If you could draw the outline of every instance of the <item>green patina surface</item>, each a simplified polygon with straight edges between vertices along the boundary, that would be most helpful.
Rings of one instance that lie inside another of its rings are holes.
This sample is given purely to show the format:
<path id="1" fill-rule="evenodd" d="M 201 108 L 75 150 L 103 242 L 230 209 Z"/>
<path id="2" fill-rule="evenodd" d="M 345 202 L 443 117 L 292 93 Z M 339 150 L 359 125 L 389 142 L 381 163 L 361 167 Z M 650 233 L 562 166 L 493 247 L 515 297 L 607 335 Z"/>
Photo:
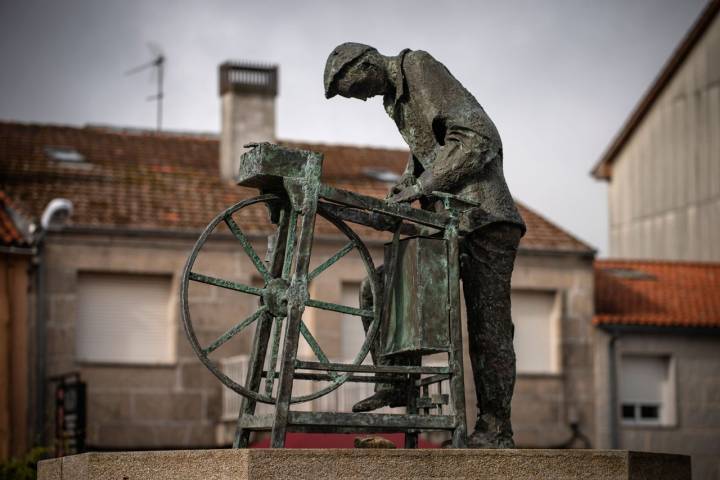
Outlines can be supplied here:
<path id="1" fill-rule="evenodd" d="M 412 353 L 429 354 L 448 351 L 450 346 L 449 337 L 448 271 L 447 247 L 444 240 L 419 237 L 402 239 L 399 244 L 397 263 L 397 277 L 389 293 L 391 297 L 390 309 L 387 322 L 381 326 L 381 336 L 382 354 L 387 356 Z M 389 243 L 386 247 L 386 262 L 390 262 L 391 246 Z"/>
<path id="2" fill-rule="evenodd" d="M 403 203 L 392 203 L 322 185 L 320 181 L 322 158 L 319 154 L 262 143 L 243 155 L 239 178 L 239 185 L 255 187 L 272 194 L 248 201 L 248 205 L 263 201 L 267 207 L 270 219 L 277 227 L 264 263 L 232 216 L 242 204 L 218 216 L 211 225 L 225 223 L 264 280 L 264 288 L 259 288 L 191 271 L 192 265 L 207 232 L 192 253 L 184 275 L 190 280 L 259 297 L 259 309 L 231 328 L 206 348 L 195 348 L 206 366 L 229 387 L 247 397 L 241 409 L 234 446 L 246 446 L 252 429 L 272 429 L 271 446 L 283 446 L 286 431 L 377 431 L 386 428 L 407 433 L 406 447 L 417 446 L 417 431 L 424 429 L 445 429 L 453 432 L 453 445 L 464 446 L 464 397 L 458 306 L 457 289 L 449 286 L 458 282 L 457 247 L 457 226 L 462 212 L 474 206 L 451 195 L 438 193 L 446 208 L 440 212 L 417 209 Z M 407 415 L 310 412 L 299 421 L 295 421 L 289 405 L 318 398 L 337 388 L 346 381 L 393 384 L 407 391 Z M 371 291 L 379 307 L 353 307 L 309 298 L 307 284 L 354 250 L 358 250 L 368 266 L 368 276 L 378 285 Z M 353 363 L 339 364 L 331 361 L 302 319 L 306 306 L 370 319 L 367 338 Z M 241 386 L 222 374 L 207 356 L 254 322 L 258 322 L 245 386 Z M 350 241 L 311 271 L 309 267 L 316 213 L 327 219 L 347 235 Z M 394 247 L 386 249 L 385 281 L 380 277 L 364 244 L 344 222 L 354 223 L 394 232 Z M 363 365 L 362 361 L 376 342 L 381 348 L 375 354 L 387 357 L 449 352 L 447 367 L 432 367 L 406 363 Z M 301 396 L 291 396 L 294 379 L 330 382 L 313 393 Z M 275 404 L 275 413 L 270 421 L 264 423 L 254 414 L 257 401 Z M 300 336 L 305 339 L 319 362 L 297 361 L 297 349 Z M 446 393 L 430 394 L 427 386 L 451 380 L 451 402 Z M 419 235 L 445 235 L 433 238 L 414 236 L 400 240 L 400 235 Z M 454 413 L 445 416 L 441 406 L 449 404 Z"/>

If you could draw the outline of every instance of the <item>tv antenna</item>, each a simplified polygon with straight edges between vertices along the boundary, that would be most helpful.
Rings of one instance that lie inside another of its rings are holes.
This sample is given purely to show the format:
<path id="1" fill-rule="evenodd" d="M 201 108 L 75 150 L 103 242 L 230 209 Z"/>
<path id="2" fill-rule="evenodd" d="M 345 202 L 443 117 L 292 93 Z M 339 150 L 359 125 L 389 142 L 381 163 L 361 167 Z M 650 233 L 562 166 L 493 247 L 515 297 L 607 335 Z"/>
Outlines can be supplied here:
<path id="1" fill-rule="evenodd" d="M 151 68 L 154 69 L 157 81 L 157 93 L 147 97 L 147 101 L 157 101 L 157 131 L 160 131 L 162 126 L 163 105 L 164 91 L 163 93 L 164 69 L 166 58 L 159 47 L 149 42 L 147 45 L 154 58 L 149 62 L 142 64 L 127 71 L 124 75 L 132 75 Z"/>

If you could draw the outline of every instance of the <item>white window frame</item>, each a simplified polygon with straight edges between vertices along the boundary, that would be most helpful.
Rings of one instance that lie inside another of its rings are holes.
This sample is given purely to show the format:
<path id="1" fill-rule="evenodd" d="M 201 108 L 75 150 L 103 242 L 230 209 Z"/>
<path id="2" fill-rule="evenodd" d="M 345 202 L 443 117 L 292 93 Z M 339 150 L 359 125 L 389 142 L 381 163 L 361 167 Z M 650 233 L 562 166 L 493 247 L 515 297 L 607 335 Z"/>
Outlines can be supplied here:
<path id="1" fill-rule="evenodd" d="M 649 400 L 645 401 L 626 401 L 623 397 L 622 388 L 619 384 L 618 393 L 618 416 L 622 425 L 628 427 L 673 427 L 677 425 L 677 392 L 675 359 L 673 355 L 665 353 L 648 353 L 622 352 L 619 359 L 620 371 L 621 376 L 623 363 L 628 358 L 643 358 L 662 359 L 667 364 L 667 389 L 660 401 Z M 641 414 L 642 407 L 658 407 L 658 418 L 643 418 Z M 634 418 L 625 418 L 624 413 L 624 407 L 634 407 Z M 620 382 L 623 382 L 620 375 Z"/>

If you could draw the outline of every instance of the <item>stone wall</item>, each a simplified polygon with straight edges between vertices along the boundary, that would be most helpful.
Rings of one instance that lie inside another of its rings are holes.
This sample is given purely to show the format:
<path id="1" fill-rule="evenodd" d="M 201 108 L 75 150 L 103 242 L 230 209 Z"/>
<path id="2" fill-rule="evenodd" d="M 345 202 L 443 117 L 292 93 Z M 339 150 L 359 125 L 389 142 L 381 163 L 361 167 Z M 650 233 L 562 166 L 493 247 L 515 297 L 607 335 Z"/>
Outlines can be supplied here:
<path id="1" fill-rule="evenodd" d="M 48 375 L 79 371 L 88 385 L 88 443 L 95 448 L 147 448 L 204 447 L 217 445 L 216 428 L 221 421 L 221 384 L 198 360 L 185 337 L 178 309 L 174 309 L 177 357 L 170 365 L 127 365 L 78 362 L 75 351 L 78 298 L 77 280 L 79 272 L 169 275 L 173 280 L 171 304 L 178 305 L 179 276 L 194 239 L 63 234 L 50 236 L 48 243 Z M 590 367 L 589 332 L 592 307 L 592 273 L 590 260 L 567 255 L 533 255 L 521 251 L 513 281 L 517 288 L 559 291 L 562 298 L 561 333 L 561 369 L 556 375 L 520 376 L 517 383 L 513 416 L 518 444 L 524 446 L 546 446 L 561 443 L 569 437 L 568 412 L 571 406 L 578 411 L 583 432 L 590 436 L 593 432 L 592 371 Z M 215 288 L 191 290 L 192 312 L 200 344 L 207 345 L 252 311 L 257 298 Z M 194 270 L 247 284 L 259 282 L 258 274 L 236 241 L 225 239 L 210 243 Z M 310 291 L 312 298 L 341 303 L 341 282 L 359 283 L 365 275 L 358 254 L 352 253 L 313 281 Z M 310 309 L 304 319 L 330 358 L 340 360 L 339 332 L 334 326 L 339 314 Z M 247 353 L 252 331 L 248 330 L 216 351 L 219 357 Z M 312 266 L 316 265 L 340 249 L 344 241 L 319 240 L 313 249 Z M 466 361 L 468 414 L 471 420 L 476 415 L 469 361 Z M 382 260 L 382 242 L 368 244 L 377 263 Z M 253 242 L 260 256 L 264 255 L 266 240 L 260 237 Z M 307 347 L 301 347 L 300 355 L 312 355 Z"/>
<path id="2" fill-rule="evenodd" d="M 672 425 L 656 426 L 625 425 L 618 419 L 617 445 L 613 445 L 610 424 L 611 412 L 609 376 L 607 356 L 610 336 L 602 331 L 597 331 L 596 353 L 597 361 L 598 421 L 597 443 L 599 448 L 615 448 L 692 455 L 693 479 L 698 480 L 716 479 L 720 474 L 720 337 L 716 334 L 691 334 L 674 331 L 670 333 L 621 333 L 616 342 L 617 366 L 622 355 L 632 354 L 668 356 L 673 364 L 675 383 L 676 420 Z M 619 370 L 618 379 L 623 374 Z"/>
<path id="3" fill-rule="evenodd" d="M 560 445 L 571 437 L 569 422 L 576 416 L 582 432 L 591 438 L 594 433 L 594 403 L 591 335 L 592 331 L 591 320 L 593 312 L 593 290 L 592 259 L 568 255 L 544 255 L 521 251 L 516 262 L 512 283 L 513 289 L 555 291 L 560 295 L 561 307 L 558 349 L 560 362 L 558 373 L 545 375 L 529 374 L 518 374 L 512 406 L 512 415 L 516 444 L 523 447 L 550 447 Z M 466 379 L 466 391 L 472 384 L 471 379 Z M 474 398 L 474 394 L 468 391 L 468 399 Z"/>

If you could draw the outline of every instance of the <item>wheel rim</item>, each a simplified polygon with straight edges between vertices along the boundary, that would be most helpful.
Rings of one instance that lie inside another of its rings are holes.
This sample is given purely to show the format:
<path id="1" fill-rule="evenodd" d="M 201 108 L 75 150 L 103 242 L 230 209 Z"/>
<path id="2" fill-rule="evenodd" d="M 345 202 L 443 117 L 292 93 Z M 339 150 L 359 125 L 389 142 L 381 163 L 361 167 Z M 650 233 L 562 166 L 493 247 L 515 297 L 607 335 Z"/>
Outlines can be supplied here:
<path id="1" fill-rule="evenodd" d="M 270 292 L 268 287 L 279 289 L 284 280 L 272 276 L 254 251 L 247 238 L 232 218 L 233 214 L 247 207 L 260 203 L 281 205 L 289 212 L 287 200 L 275 195 L 262 195 L 236 203 L 218 214 L 203 231 L 193 247 L 183 269 L 181 281 L 181 314 L 185 332 L 193 350 L 204 365 L 226 386 L 238 394 L 262 403 L 275 404 L 277 399 L 271 394 L 256 392 L 235 381 L 222 371 L 209 355 L 244 329 L 264 316 L 273 322 L 273 336 L 283 321 L 276 314 L 283 312 L 276 302 L 282 299 L 282 294 Z M 263 299 L 256 311 L 226 332 L 205 348 L 200 345 L 191 318 L 188 292 L 191 280 L 217 287 L 257 296 Z M 193 267 L 203 247 L 218 225 L 225 222 L 263 277 L 264 287 L 258 288 L 193 272 Z M 372 321 L 367 331 L 364 343 L 353 360 L 352 365 L 360 365 L 367 356 L 379 328 L 379 313 L 381 308 L 378 301 L 378 280 L 374 264 L 367 248 L 354 231 L 341 220 L 319 205 L 318 214 L 339 229 L 350 241 L 341 251 L 323 263 L 308 275 L 308 283 L 353 249 L 358 252 L 371 282 L 373 301 Z M 337 389 L 349 379 L 350 373 L 335 374 L 329 384 L 311 393 L 292 397 L 290 403 L 302 403 L 319 398 Z M 310 299 L 305 306 L 357 315 L 362 310 Z M 301 320 L 301 333 L 322 364 L 329 362 L 305 324 Z M 285 277 L 290 273 L 293 257 L 286 251 L 282 269 Z M 271 363 L 268 373 L 274 372 L 275 365 Z M 275 379 L 271 381 L 270 393 Z M 337 307 L 347 309 L 340 312 Z M 291 225 L 294 231 L 297 226 Z"/>

